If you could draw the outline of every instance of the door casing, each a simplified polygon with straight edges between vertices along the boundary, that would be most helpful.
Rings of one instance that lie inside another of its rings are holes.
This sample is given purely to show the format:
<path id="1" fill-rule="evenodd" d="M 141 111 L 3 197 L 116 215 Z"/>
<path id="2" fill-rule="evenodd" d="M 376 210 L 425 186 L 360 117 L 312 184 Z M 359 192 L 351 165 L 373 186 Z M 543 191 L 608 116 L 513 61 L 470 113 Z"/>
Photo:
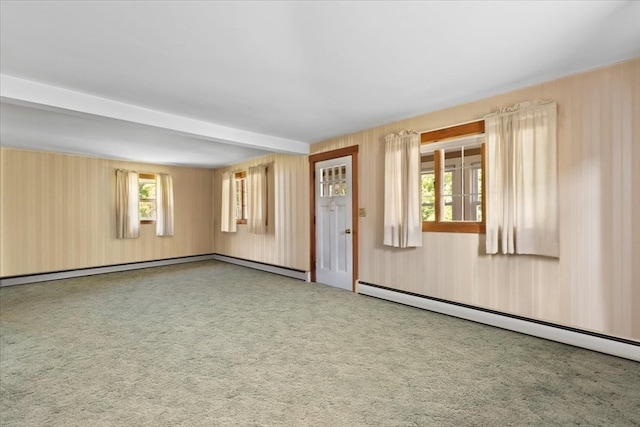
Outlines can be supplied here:
<path id="1" fill-rule="evenodd" d="M 352 280 L 352 291 L 356 293 L 356 281 L 358 277 L 358 243 L 359 239 L 358 214 L 359 207 L 358 202 L 358 146 L 356 145 L 308 156 L 310 164 L 310 178 L 309 180 L 310 196 L 310 277 L 313 283 L 316 279 L 316 223 L 315 219 L 316 213 L 315 194 L 316 190 L 315 179 L 315 167 L 317 162 L 327 160 L 348 156 L 352 157 L 352 244 L 353 275 Z"/>

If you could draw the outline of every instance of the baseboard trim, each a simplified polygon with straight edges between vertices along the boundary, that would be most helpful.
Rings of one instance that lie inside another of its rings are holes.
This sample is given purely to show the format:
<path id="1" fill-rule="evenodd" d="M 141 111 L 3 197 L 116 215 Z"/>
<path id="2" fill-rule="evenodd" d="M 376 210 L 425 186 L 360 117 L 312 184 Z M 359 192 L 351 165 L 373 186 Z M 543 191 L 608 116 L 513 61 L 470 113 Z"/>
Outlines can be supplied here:
<path id="1" fill-rule="evenodd" d="M 302 270 L 293 269 L 249 260 L 218 254 L 216 254 L 212 257 L 217 260 L 242 266 L 264 271 L 302 280 L 309 281 L 309 272 Z"/>
<path id="2" fill-rule="evenodd" d="M 155 267 L 215 259 L 213 254 L 207 254 L 150 261 L 122 264 L 71 270 L 53 272 L 0 278 L 0 287 L 33 283 L 70 278 L 108 273 Z"/>
<path id="3" fill-rule="evenodd" d="M 480 323 L 534 336 L 607 354 L 640 362 L 640 342 L 577 329 L 506 314 L 490 310 L 486 310 L 466 305 L 410 293 L 364 282 L 358 282 L 357 293 L 407 305 Z"/>

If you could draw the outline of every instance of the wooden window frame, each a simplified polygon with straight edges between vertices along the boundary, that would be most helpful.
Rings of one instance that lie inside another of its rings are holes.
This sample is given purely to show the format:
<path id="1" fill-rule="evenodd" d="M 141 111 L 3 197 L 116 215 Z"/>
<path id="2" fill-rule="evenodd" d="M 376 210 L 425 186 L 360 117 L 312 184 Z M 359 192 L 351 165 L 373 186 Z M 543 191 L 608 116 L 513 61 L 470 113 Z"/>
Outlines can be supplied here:
<path id="1" fill-rule="evenodd" d="M 486 227 L 486 184 L 485 161 L 485 146 L 483 142 L 480 150 L 481 158 L 482 182 L 482 222 L 460 221 L 441 221 L 441 205 L 440 194 L 442 186 L 442 175 L 443 166 L 439 155 L 433 155 L 435 179 L 435 221 L 422 221 L 422 232 L 443 232 L 466 233 L 474 233 L 478 234 L 485 233 Z M 421 133 L 421 144 L 427 144 L 449 139 L 485 133 L 484 119 L 472 122 L 437 130 Z"/>
<path id="2" fill-rule="evenodd" d="M 236 224 L 247 224 L 247 217 L 248 213 L 247 210 L 247 206 L 244 202 L 247 196 L 246 191 L 246 178 L 247 174 L 246 171 L 239 171 L 241 172 L 236 172 L 234 177 L 237 185 L 238 180 L 244 183 L 244 184 L 240 186 L 240 204 L 241 202 L 240 210 L 243 214 L 243 217 L 239 218 L 236 218 Z"/>
<path id="3" fill-rule="evenodd" d="M 155 181 L 156 177 L 156 175 L 152 173 L 139 173 L 138 175 L 139 179 L 151 180 L 151 179 Z M 144 220 L 140 219 L 140 224 L 155 224 L 156 220 L 155 219 L 151 220 Z M 147 201 L 151 201 L 156 202 L 156 213 L 157 211 L 157 199 L 147 199 L 139 198 L 139 203 Z"/>

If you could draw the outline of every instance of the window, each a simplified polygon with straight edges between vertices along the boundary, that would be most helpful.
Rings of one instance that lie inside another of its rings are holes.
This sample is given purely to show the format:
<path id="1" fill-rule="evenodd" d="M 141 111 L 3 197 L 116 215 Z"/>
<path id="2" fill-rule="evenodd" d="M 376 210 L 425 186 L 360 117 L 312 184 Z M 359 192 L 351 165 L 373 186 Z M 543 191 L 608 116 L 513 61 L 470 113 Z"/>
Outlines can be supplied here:
<path id="1" fill-rule="evenodd" d="M 247 192 L 246 171 L 245 171 L 235 173 L 236 187 L 236 224 L 247 224 Z"/>
<path id="2" fill-rule="evenodd" d="M 148 224 L 155 223 L 157 210 L 156 193 L 156 178 L 154 174 L 140 173 L 138 181 L 139 193 L 139 208 L 140 224 Z"/>
<path id="3" fill-rule="evenodd" d="M 320 190 L 319 188 L 320 197 L 346 196 L 348 193 L 347 182 L 346 165 L 338 165 L 320 169 Z"/>
<path id="4" fill-rule="evenodd" d="M 485 229 L 483 200 L 484 188 L 483 174 L 484 162 L 484 121 L 479 121 L 421 134 L 421 207 L 423 226 L 423 231 L 483 233 Z"/>

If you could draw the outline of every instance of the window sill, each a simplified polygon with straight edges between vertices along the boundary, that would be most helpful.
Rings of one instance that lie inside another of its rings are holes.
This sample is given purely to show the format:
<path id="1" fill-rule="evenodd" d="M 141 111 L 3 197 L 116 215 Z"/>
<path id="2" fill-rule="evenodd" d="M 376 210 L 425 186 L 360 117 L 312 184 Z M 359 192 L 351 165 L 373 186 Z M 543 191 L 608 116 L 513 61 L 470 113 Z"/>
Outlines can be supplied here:
<path id="1" fill-rule="evenodd" d="M 485 224 L 476 222 L 429 222 L 423 221 L 422 226 L 422 232 L 442 232 L 465 233 L 485 234 Z"/>

